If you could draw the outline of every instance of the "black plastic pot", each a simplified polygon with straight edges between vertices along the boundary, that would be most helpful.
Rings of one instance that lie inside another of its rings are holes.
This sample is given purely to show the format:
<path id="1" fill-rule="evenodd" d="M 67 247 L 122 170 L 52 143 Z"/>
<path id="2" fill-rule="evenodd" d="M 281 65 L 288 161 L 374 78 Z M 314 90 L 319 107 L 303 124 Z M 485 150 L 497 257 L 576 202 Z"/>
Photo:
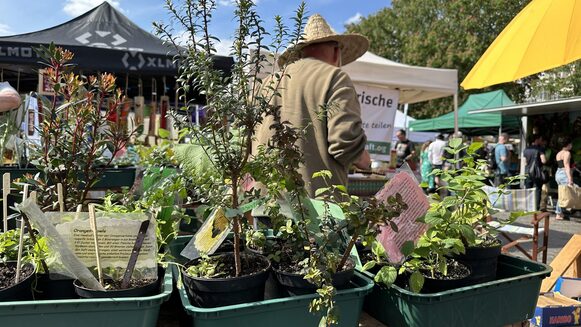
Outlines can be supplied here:
<path id="1" fill-rule="evenodd" d="M 268 300 L 272 299 L 281 298 L 287 296 L 287 294 L 280 283 L 279 283 L 275 273 L 273 269 L 269 270 L 269 275 L 265 283 L 264 300 Z M 251 253 L 258 255 L 266 255 L 261 251 L 257 250 L 250 247 L 246 247 L 245 250 Z"/>
<path id="2" fill-rule="evenodd" d="M 108 290 L 102 291 L 85 288 L 79 280 L 74 280 L 73 284 L 76 293 L 79 297 L 84 298 L 109 298 L 132 297 L 137 297 L 150 296 L 159 293 L 161 282 L 163 278 L 165 271 L 161 266 L 158 270 L 158 276 L 157 280 L 149 284 L 140 287 L 124 289 L 114 290 Z"/>
<path id="3" fill-rule="evenodd" d="M 496 275 L 498 263 L 498 258 L 501 253 L 501 243 L 496 246 L 488 247 L 466 247 L 466 253 L 455 257 L 456 260 L 470 267 L 472 271 L 466 282 L 470 285 L 478 284 L 495 280 L 496 279 Z"/>
<path id="4" fill-rule="evenodd" d="M 424 284 L 421 291 L 423 293 L 436 293 L 458 288 L 468 286 L 468 278 L 470 275 L 470 267 L 465 264 L 468 271 L 465 276 L 459 278 L 453 279 L 441 279 L 433 278 L 429 277 L 429 272 L 423 272 L 424 278 Z M 461 262 L 457 264 L 464 265 Z"/>
<path id="5" fill-rule="evenodd" d="M 315 292 L 317 288 L 317 286 L 304 279 L 304 275 L 300 274 L 286 272 L 278 270 L 274 270 L 278 281 L 289 296 L 311 294 Z M 345 270 L 335 273 L 332 277 L 333 286 L 338 289 L 345 289 L 350 285 L 350 281 L 354 274 L 354 268 Z"/>
<path id="6" fill-rule="evenodd" d="M 52 278 L 47 274 L 37 274 L 36 285 L 34 288 L 35 295 L 35 299 L 44 300 L 73 299 L 79 298 L 73 285 L 74 279 L 61 275 L 56 274 Z"/>
<path id="7" fill-rule="evenodd" d="M 266 268 L 254 274 L 230 278 L 206 278 L 189 276 L 182 269 L 182 277 L 185 288 L 189 298 L 197 307 L 209 308 L 260 301 L 264 299 L 265 283 L 269 275 L 271 266 L 270 261 L 265 257 L 260 255 L 241 253 L 243 261 L 245 256 L 253 256 L 261 259 L 266 267 Z M 187 267 L 197 263 L 197 259 L 188 262 L 185 266 Z M 218 256 L 233 256 L 233 253 L 223 253 Z"/>
<path id="8" fill-rule="evenodd" d="M 18 283 L 12 286 L 6 288 L 0 289 L 0 301 L 7 301 L 28 300 L 32 299 L 32 283 L 34 279 L 34 265 L 29 263 L 23 266 L 22 269 L 27 269 L 25 270 L 31 269 L 31 273 L 23 279 Z M 15 267 L 17 262 L 7 262 L 0 264 L 0 271 L 5 266 L 10 266 Z"/>

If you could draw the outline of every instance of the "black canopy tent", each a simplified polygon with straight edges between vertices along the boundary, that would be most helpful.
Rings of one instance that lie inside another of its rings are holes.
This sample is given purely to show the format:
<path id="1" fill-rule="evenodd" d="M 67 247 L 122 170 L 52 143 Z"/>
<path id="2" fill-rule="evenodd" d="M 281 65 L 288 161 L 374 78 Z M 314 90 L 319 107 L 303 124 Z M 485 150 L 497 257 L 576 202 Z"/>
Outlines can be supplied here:
<path id="1" fill-rule="evenodd" d="M 10 36 L 0 37 L 0 66 L 4 80 L 8 80 L 14 87 L 18 85 L 21 92 L 33 91 L 37 89 L 38 76 L 35 71 L 43 66 L 33 48 L 53 42 L 73 52 L 75 56 L 73 62 L 77 68 L 86 74 L 92 72 L 110 72 L 118 75 L 118 86 L 125 87 L 124 79 L 128 75 L 130 79 L 128 94 L 136 95 L 138 78 L 142 78 L 143 82 L 144 95 L 151 91 L 152 79 L 157 79 L 158 91 L 163 93 L 161 76 L 166 76 L 169 84 L 174 84 L 177 68 L 173 62 L 174 51 L 158 38 L 140 28 L 108 3 L 104 2 L 83 15 L 57 26 L 36 32 Z M 214 56 L 214 66 L 228 74 L 233 63 L 232 57 Z M 17 75 L 21 78 L 16 82 Z"/>

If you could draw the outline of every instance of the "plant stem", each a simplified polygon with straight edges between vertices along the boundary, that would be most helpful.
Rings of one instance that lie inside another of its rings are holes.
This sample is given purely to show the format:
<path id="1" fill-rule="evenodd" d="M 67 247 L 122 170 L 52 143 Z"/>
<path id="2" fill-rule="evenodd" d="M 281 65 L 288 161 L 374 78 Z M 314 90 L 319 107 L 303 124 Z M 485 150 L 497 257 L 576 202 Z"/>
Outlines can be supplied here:
<path id="1" fill-rule="evenodd" d="M 33 244 L 36 244 L 39 248 L 40 250 L 40 245 L 37 240 L 35 236 L 31 225 L 29 219 L 25 216 L 27 215 L 22 214 L 23 221 L 25 222 L 30 237 L 33 242 Z M 47 265 L 44 259 L 40 259 L 41 264 L 46 275 L 47 274 L 49 273 L 49 270 Z M 21 234 L 22 232 L 22 227 L 21 229 Z"/>
<path id="2" fill-rule="evenodd" d="M 358 234 L 354 234 L 351 238 L 349 244 L 348 244 L 346 249 L 339 264 L 337 268 L 337 271 L 341 271 L 350 255 L 350 253 L 356 241 L 359 236 Z"/>
<path id="3" fill-rule="evenodd" d="M 233 218 L 234 240 L 234 255 L 235 263 L 236 277 L 240 276 L 242 268 L 241 267 L 240 248 L 239 250 L 240 240 L 240 223 L 239 216 L 237 215 Z M 238 208 L 238 178 L 237 174 L 233 174 L 232 183 L 232 202 L 233 208 Z"/>

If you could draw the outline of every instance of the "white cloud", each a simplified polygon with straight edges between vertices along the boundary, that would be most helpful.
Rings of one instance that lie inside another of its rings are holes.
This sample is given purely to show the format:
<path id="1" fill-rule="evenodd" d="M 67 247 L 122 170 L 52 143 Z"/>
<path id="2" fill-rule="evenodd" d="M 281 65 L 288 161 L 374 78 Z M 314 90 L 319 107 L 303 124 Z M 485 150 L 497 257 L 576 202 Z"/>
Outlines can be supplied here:
<path id="1" fill-rule="evenodd" d="M 64 6 L 63 11 L 70 16 L 75 17 L 80 15 L 90 10 L 104 2 L 103 0 L 67 0 Z M 120 7 L 120 1 L 116 0 L 108 0 L 107 2 L 117 9 L 124 11 Z"/>
<path id="2" fill-rule="evenodd" d="M 220 42 L 216 44 L 215 45 L 216 51 L 218 55 L 229 56 L 230 52 L 231 52 L 231 48 L 233 44 L 233 40 L 229 39 L 224 39 L 226 40 L 220 40 Z"/>
<path id="3" fill-rule="evenodd" d="M 360 13 L 358 11 L 355 15 L 349 18 L 345 21 L 345 25 L 354 24 L 358 23 L 363 17 L 364 16 Z"/>
<path id="4" fill-rule="evenodd" d="M 13 34 L 11 30 L 10 26 L 9 26 L 5 24 L 0 23 L 0 35 L 9 35 Z"/>
<path id="5" fill-rule="evenodd" d="M 231 50 L 233 43 L 233 39 L 221 39 L 220 42 L 215 43 L 214 46 L 218 55 L 228 56 Z M 190 36 L 188 31 L 181 31 L 175 34 L 177 44 L 182 46 L 186 46 L 190 40 Z"/>

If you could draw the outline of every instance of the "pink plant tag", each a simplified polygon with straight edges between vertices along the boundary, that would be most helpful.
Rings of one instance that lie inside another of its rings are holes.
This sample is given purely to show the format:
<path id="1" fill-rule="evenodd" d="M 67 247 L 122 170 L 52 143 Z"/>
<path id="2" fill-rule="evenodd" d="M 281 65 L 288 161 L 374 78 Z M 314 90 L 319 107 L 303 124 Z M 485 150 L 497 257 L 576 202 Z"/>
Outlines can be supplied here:
<path id="1" fill-rule="evenodd" d="M 395 263 L 399 263 L 403 261 L 404 257 L 400 249 L 405 242 L 411 240 L 415 245 L 417 241 L 427 228 L 425 224 L 416 222 L 416 219 L 426 213 L 429 207 L 428 199 L 419 186 L 417 181 L 409 174 L 405 172 L 400 172 L 395 175 L 375 196 L 379 201 L 386 201 L 388 197 L 398 193 L 402 196 L 404 202 L 409 206 L 403 213 L 392 221 L 398 226 L 398 232 L 393 231 L 389 226 L 383 226 L 380 233 L 376 239 L 384 246 L 390 262 Z"/>

